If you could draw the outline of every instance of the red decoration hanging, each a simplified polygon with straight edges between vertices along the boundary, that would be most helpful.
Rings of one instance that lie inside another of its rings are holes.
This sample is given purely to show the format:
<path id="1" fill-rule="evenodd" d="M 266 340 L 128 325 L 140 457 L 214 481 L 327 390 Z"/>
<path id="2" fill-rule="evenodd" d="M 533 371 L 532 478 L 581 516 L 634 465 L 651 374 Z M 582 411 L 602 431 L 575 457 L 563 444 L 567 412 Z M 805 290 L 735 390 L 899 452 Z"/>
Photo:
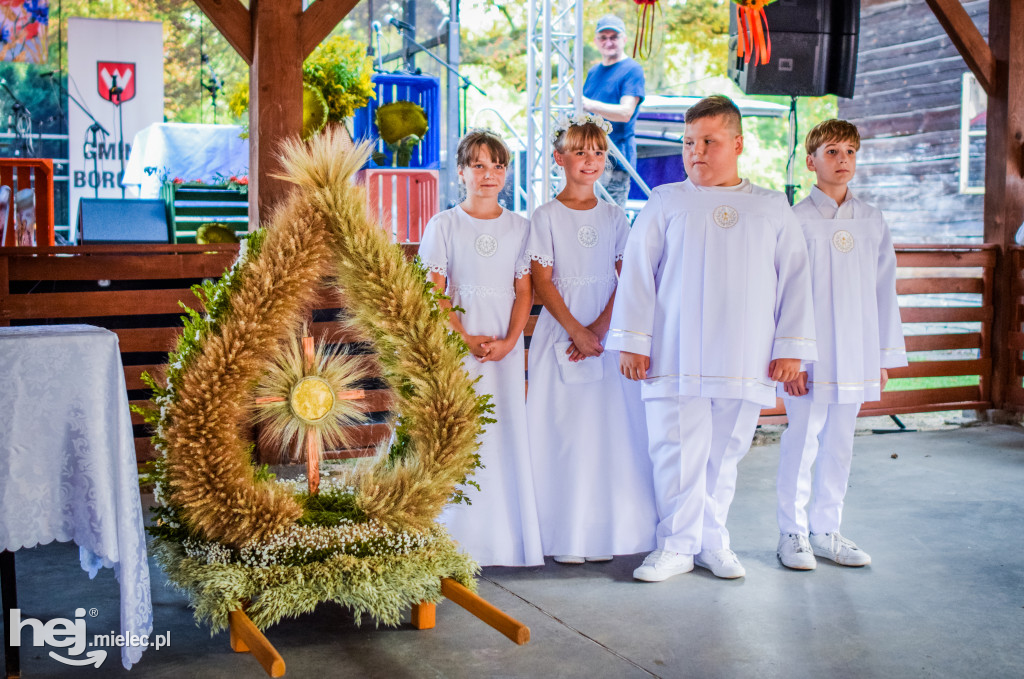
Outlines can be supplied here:
<path id="1" fill-rule="evenodd" d="M 737 5 L 737 22 L 738 26 L 737 57 L 743 58 L 745 63 L 749 63 L 753 56 L 755 66 L 759 62 L 766 65 L 770 59 L 771 45 L 767 19 L 764 7 L 776 0 L 733 0 Z"/>
<path id="2" fill-rule="evenodd" d="M 637 28 L 633 51 L 634 59 L 638 56 L 646 60 L 651 54 L 654 40 L 655 10 L 661 11 L 657 0 L 633 0 L 637 5 Z"/>

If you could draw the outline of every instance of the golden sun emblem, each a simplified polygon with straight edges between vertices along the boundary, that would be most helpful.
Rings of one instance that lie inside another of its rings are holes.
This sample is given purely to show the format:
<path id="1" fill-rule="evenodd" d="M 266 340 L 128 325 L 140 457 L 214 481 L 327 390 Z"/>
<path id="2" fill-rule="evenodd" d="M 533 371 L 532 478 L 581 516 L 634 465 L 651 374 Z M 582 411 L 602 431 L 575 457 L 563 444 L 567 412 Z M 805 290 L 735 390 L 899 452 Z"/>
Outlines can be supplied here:
<path id="1" fill-rule="evenodd" d="M 352 388 L 363 376 L 363 365 L 359 358 L 330 350 L 323 344 L 314 345 L 313 337 L 303 337 L 301 341 L 293 339 L 282 350 L 270 366 L 256 390 L 254 419 L 265 424 L 265 431 L 270 440 L 279 446 L 284 457 L 300 443 L 304 447 L 311 495 L 315 493 L 319 482 L 319 461 L 321 452 L 326 448 L 344 447 L 347 443 L 346 427 L 366 419 L 362 409 L 355 401 L 364 397 L 364 391 Z"/>
<path id="2" fill-rule="evenodd" d="M 725 229 L 731 228 L 738 223 L 739 216 L 738 212 L 734 207 L 722 205 L 716 208 L 713 213 L 713 219 L 718 226 Z"/>
<path id="3" fill-rule="evenodd" d="M 854 246 L 854 237 L 849 231 L 843 230 L 837 230 L 833 236 L 832 243 L 837 250 L 843 253 L 847 253 L 853 250 Z"/>

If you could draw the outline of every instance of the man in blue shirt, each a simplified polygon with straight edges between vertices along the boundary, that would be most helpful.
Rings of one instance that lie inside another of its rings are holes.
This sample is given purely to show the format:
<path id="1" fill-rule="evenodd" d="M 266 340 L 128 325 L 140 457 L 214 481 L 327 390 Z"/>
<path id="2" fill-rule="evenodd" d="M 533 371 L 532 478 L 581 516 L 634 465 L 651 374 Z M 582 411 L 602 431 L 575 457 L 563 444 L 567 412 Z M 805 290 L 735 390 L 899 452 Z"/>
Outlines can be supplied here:
<path id="1" fill-rule="evenodd" d="M 594 65 L 588 73 L 583 88 L 583 107 L 586 111 L 600 115 L 612 123 L 612 130 L 609 137 L 634 168 L 636 164 L 636 148 L 634 129 L 639 107 L 645 96 L 645 83 L 643 69 L 637 62 L 625 55 L 625 23 L 617 16 L 608 14 L 597 21 L 595 43 L 602 56 L 601 63 Z M 624 208 L 630 187 L 630 177 L 625 169 L 615 163 L 604 174 L 601 181 L 615 202 Z"/>

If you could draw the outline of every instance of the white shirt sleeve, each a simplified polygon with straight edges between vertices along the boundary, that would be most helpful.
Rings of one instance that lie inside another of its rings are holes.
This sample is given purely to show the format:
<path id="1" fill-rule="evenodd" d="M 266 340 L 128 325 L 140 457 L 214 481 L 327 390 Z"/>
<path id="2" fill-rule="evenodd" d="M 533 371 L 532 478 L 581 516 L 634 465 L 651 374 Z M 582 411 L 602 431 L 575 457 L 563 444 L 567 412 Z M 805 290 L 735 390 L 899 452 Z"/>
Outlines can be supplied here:
<path id="1" fill-rule="evenodd" d="M 527 255 L 527 248 L 531 230 L 531 225 L 530 221 L 518 215 L 513 213 L 513 217 L 516 221 L 522 227 L 521 231 L 522 237 L 515 266 L 515 279 L 520 279 L 525 276 L 530 275 L 531 271 L 530 259 Z"/>
<path id="2" fill-rule="evenodd" d="M 665 245 L 665 235 L 667 224 L 660 192 L 655 191 L 638 216 L 629 234 L 625 250 L 606 348 L 650 356 L 653 336 L 657 296 L 656 279 Z"/>
<path id="3" fill-rule="evenodd" d="M 552 267 L 554 262 L 553 244 L 551 230 L 551 222 L 547 210 L 541 208 L 534 211 L 531 221 L 529 237 L 526 244 L 525 256 L 528 261 L 535 261 L 545 267 Z"/>
<path id="4" fill-rule="evenodd" d="M 439 213 L 429 220 L 421 237 L 418 253 L 423 267 L 429 272 L 438 273 L 448 278 L 447 226 L 448 222 L 445 213 Z"/>
<path id="5" fill-rule="evenodd" d="M 623 260 L 626 246 L 630 232 L 630 225 L 625 213 L 620 207 L 614 206 L 613 212 L 615 223 L 615 262 Z"/>
<path id="6" fill-rule="evenodd" d="M 783 206 L 783 224 L 778 238 L 775 256 L 775 265 L 778 278 L 775 313 L 776 329 L 772 352 L 772 360 L 783 358 L 798 358 L 804 363 L 810 363 L 817 359 L 813 302 L 809 261 L 806 244 L 800 224 L 789 207 Z"/>
<path id="7" fill-rule="evenodd" d="M 908 365 L 901 319 L 895 282 L 896 276 L 897 261 L 890 230 L 882 218 L 883 237 L 880 243 L 876 286 L 880 348 L 880 366 L 887 369 Z"/>

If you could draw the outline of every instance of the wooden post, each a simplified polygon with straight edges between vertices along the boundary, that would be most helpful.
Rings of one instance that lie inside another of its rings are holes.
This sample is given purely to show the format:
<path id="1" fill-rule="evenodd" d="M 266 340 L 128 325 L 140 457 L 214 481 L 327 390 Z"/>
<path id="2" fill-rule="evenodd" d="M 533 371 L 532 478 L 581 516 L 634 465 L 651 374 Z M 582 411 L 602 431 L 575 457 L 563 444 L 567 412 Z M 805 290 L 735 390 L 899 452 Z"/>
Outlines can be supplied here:
<path id="1" fill-rule="evenodd" d="M 253 58 L 250 74 L 249 126 L 250 132 L 250 230 L 257 228 L 260 218 L 280 196 L 286 195 L 289 185 L 285 180 L 270 175 L 281 172 L 277 161 L 278 145 L 285 139 L 297 137 L 301 131 L 302 113 L 302 62 L 306 55 L 302 52 L 298 24 L 303 11 L 302 0 L 253 0 L 250 4 L 253 42 Z"/>
<path id="2" fill-rule="evenodd" d="M 250 99 L 249 114 L 250 134 L 249 201 L 250 231 L 258 228 L 261 213 L 287 193 L 288 183 L 271 175 L 279 172 L 277 157 L 280 143 L 285 139 L 299 137 L 302 118 L 302 63 L 305 58 L 355 6 L 358 0 L 318 0 L 303 12 L 303 0 L 250 0 L 248 9 L 238 0 L 195 0 L 198 6 L 250 66 Z"/>
<path id="3" fill-rule="evenodd" d="M 433 629 L 436 624 L 436 605 L 432 603 L 422 602 L 412 606 L 411 615 L 411 623 L 413 627 L 420 630 Z"/>
<path id="4" fill-rule="evenodd" d="M 1020 329 L 1013 326 L 1017 301 L 1014 291 L 1016 274 L 1007 246 L 1013 245 L 1016 232 L 1024 220 L 1024 40 L 1024 4 L 1016 0 L 992 0 L 989 4 L 989 43 L 996 65 L 995 86 L 988 96 L 984 214 L 984 236 L 986 242 L 999 244 L 1002 248 L 995 272 L 994 299 L 995 316 L 991 341 L 993 360 L 992 400 L 996 409 L 1005 409 L 1018 352 L 1013 351 L 1008 340 L 1011 333 Z"/>

